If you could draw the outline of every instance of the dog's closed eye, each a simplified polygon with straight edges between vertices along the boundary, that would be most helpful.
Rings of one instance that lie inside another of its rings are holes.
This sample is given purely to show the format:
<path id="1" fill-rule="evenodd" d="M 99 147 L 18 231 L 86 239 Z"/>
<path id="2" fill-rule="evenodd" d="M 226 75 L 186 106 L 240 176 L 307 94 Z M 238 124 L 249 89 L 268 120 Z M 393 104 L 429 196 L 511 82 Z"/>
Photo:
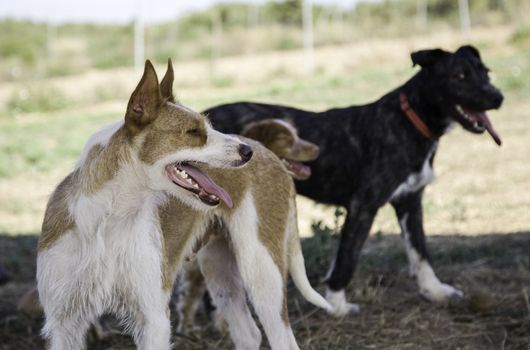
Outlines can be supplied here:
<path id="1" fill-rule="evenodd" d="M 201 130 L 197 128 L 193 128 L 188 130 L 187 131 L 186 133 L 192 136 L 201 136 Z"/>

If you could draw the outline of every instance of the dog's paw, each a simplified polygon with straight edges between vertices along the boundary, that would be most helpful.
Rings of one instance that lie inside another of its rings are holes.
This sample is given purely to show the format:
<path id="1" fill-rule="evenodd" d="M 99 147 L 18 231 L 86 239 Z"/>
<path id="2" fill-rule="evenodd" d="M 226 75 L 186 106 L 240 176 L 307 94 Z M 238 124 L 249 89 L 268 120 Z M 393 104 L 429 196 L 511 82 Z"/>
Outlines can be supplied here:
<path id="1" fill-rule="evenodd" d="M 358 304 L 350 303 L 346 301 L 344 290 L 334 291 L 327 289 L 326 294 L 326 299 L 332 308 L 329 313 L 337 317 L 343 317 L 350 314 L 356 314 L 360 312 L 360 308 Z"/>
<path id="2" fill-rule="evenodd" d="M 439 283 L 423 287 L 422 289 L 420 286 L 420 293 L 423 297 L 432 302 L 442 303 L 450 300 L 451 299 L 462 299 L 464 296 L 463 292 L 447 284 L 439 282 Z"/>

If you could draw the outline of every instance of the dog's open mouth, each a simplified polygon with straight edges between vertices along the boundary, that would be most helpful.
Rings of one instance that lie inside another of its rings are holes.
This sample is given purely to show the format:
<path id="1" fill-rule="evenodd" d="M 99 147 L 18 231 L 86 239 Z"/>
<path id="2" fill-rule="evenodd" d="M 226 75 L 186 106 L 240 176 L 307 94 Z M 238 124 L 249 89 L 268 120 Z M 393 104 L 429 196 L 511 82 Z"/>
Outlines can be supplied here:
<path id="1" fill-rule="evenodd" d="M 458 121 L 462 124 L 463 127 L 472 132 L 477 133 L 483 133 L 486 129 L 496 143 L 500 146 L 502 142 L 499 136 L 493 127 L 485 111 L 473 111 L 465 108 L 457 104 L 455 105 L 455 109 Z"/>
<path id="2" fill-rule="evenodd" d="M 168 177 L 173 183 L 195 194 L 204 203 L 208 205 L 214 206 L 219 204 L 221 200 L 231 209 L 233 205 L 232 199 L 224 189 L 216 184 L 209 176 L 197 168 L 185 163 L 174 163 L 166 166 L 165 170 Z"/>
<path id="3" fill-rule="evenodd" d="M 280 158 L 290 174 L 296 179 L 299 180 L 304 180 L 310 177 L 311 173 L 311 168 L 308 166 L 300 162 L 284 158 Z"/>

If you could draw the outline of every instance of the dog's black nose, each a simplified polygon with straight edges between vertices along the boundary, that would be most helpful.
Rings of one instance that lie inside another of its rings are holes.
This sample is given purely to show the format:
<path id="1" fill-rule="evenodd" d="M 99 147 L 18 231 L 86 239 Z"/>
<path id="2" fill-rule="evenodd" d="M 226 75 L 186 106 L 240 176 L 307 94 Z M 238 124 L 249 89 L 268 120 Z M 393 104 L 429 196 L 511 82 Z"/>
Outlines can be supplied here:
<path id="1" fill-rule="evenodd" d="M 252 148 L 246 144 L 240 144 L 238 150 L 243 162 L 245 163 L 249 161 L 252 158 L 253 152 Z"/>
<path id="2" fill-rule="evenodd" d="M 502 104 L 504 97 L 500 90 L 490 84 L 488 84 L 482 87 L 482 91 L 486 94 L 487 98 L 487 100 L 493 105 L 489 108 L 499 108 Z"/>
<path id="3" fill-rule="evenodd" d="M 497 93 L 493 99 L 494 104 L 498 107 L 500 107 L 501 106 L 504 99 L 504 97 L 501 92 Z"/>

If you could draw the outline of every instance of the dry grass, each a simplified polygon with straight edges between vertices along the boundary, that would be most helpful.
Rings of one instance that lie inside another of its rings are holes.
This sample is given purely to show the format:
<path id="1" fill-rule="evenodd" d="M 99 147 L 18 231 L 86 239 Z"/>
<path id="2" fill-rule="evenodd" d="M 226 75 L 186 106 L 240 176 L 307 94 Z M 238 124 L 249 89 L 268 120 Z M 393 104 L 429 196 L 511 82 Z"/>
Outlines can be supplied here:
<path id="1" fill-rule="evenodd" d="M 397 235 L 376 236 L 369 239 L 362 260 L 362 264 L 349 297 L 362 305 L 361 315 L 336 319 L 309 305 L 291 285 L 289 289 L 289 307 L 292 326 L 302 349 L 382 349 L 499 350 L 528 350 L 530 345 L 530 307 L 527 300 L 530 289 L 530 232 L 479 237 L 437 236 L 431 240 L 433 259 L 442 280 L 451 282 L 466 292 L 466 299 L 445 305 L 438 305 L 427 302 L 417 295 L 415 282 L 409 278 L 401 243 Z M 26 350 L 42 348 L 43 344 L 37 333 L 43 321 L 28 319 L 15 311 L 15 305 L 21 294 L 33 285 L 35 236 L 12 238 L 0 236 L 0 253 L 15 276 L 15 281 L 0 288 L 0 350 Z M 207 316 L 200 314 L 199 321 L 201 328 L 191 335 L 173 335 L 178 349 L 231 349 L 232 345 L 228 337 L 215 331 Z M 128 337 L 117 335 L 101 341 L 91 341 L 89 349 L 132 349 L 132 343 Z M 328 257 L 313 253 L 307 260 L 310 276 L 315 286 L 325 271 Z M 304 241 L 304 250 L 311 250 L 311 245 L 322 247 L 322 243 L 309 240 Z M 331 249 L 336 243 L 336 238 L 330 238 Z"/>

